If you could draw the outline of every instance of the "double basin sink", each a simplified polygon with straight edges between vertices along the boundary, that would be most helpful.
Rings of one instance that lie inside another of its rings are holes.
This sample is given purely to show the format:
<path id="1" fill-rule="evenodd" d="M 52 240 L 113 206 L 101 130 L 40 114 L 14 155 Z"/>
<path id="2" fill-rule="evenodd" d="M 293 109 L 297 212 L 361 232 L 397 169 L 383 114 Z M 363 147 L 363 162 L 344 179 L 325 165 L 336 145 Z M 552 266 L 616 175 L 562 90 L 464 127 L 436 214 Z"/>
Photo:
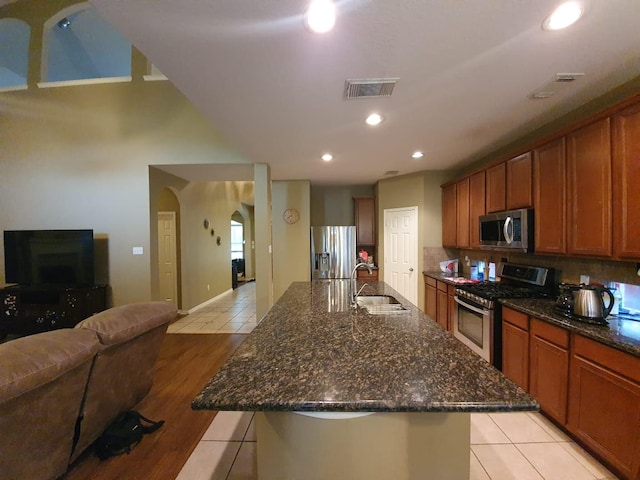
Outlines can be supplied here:
<path id="1" fill-rule="evenodd" d="M 388 295 L 360 295 L 356 296 L 357 307 L 364 308 L 369 314 L 378 315 L 387 315 L 409 313 L 408 309 L 401 305 L 399 301 L 395 297 Z"/>

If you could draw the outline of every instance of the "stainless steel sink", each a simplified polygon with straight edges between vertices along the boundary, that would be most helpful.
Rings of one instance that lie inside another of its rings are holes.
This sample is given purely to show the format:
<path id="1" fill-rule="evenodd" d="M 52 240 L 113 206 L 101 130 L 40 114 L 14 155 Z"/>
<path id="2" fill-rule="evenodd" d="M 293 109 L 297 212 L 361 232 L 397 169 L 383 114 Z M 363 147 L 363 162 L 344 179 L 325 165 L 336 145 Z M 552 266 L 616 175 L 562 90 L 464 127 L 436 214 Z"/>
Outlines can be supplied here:
<path id="1" fill-rule="evenodd" d="M 409 310 L 402 306 L 398 300 L 395 297 L 387 295 L 360 295 L 356 297 L 356 301 L 359 307 L 364 307 L 369 314 L 379 315 L 400 314 L 409 312 Z"/>

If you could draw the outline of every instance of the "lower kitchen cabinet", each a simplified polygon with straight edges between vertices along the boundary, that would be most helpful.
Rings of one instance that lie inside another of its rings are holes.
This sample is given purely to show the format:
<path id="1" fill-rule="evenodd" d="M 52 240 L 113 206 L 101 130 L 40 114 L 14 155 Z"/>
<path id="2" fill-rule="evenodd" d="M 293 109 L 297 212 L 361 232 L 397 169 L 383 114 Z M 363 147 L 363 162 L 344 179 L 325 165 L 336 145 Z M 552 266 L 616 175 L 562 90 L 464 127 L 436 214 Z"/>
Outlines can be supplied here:
<path id="1" fill-rule="evenodd" d="M 425 312 L 431 319 L 435 321 L 437 317 L 437 281 L 431 277 L 425 276 Z"/>
<path id="2" fill-rule="evenodd" d="M 541 406 L 541 410 L 556 421 L 562 424 L 566 423 L 568 381 L 569 375 L 569 331 L 531 317 L 530 328 L 529 359 L 529 393 L 534 396 Z"/>
<path id="3" fill-rule="evenodd" d="M 369 273 L 369 271 L 365 269 L 361 269 L 357 270 L 357 278 L 358 280 L 367 281 L 378 281 L 378 274 L 379 270 L 377 269 L 372 269 L 372 273 Z"/>
<path id="4" fill-rule="evenodd" d="M 568 423 L 568 430 L 600 456 L 627 479 L 640 479 L 640 359 L 603 345 L 578 335 L 574 335 L 570 372 Z"/>
<path id="5" fill-rule="evenodd" d="M 529 321 L 527 315 L 505 307 L 503 307 L 502 314 L 502 373 L 527 392 L 529 388 Z"/>
<path id="6" fill-rule="evenodd" d="M 447 290 L 447 283 L 438 281 L 437 284 L 437 312 L 436 321 L 446 330 L 448 330 L 449 310 Z"/>

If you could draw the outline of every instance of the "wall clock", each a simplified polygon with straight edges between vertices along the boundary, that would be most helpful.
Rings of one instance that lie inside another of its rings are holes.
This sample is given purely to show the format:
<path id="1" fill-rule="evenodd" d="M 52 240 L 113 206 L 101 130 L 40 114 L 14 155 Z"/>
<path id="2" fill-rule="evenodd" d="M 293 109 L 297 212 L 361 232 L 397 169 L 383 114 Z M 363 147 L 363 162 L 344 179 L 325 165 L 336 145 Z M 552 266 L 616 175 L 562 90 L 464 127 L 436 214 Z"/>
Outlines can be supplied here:
<path id="1" fill-rule="evenodd" d="M 293 224 L 297 222 L 298 221 L 300 217 L 300 213 L 295 209 L 293 208 L 289 208 L 284 211 L 283 215 L 283 219 L 289 224 Z"/>

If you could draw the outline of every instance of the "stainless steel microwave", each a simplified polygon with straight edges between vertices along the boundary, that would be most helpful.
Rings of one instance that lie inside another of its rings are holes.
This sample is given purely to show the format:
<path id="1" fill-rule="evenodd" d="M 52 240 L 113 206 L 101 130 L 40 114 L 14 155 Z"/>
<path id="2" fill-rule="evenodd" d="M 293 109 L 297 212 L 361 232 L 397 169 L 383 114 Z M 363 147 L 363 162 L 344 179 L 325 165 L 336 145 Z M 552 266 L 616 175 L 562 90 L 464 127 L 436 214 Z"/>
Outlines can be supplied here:
<path id="1" fill-rule="evenodd" d="M 480 238 L 480 246 L 485 249 L 502 250 L 517 250 L 523 252 L 529 252 L 533 251 L 533 230 L 534 224 L 533 209 L 520 209 L 489 214 L 481 216 L 479 220 Z"/>

